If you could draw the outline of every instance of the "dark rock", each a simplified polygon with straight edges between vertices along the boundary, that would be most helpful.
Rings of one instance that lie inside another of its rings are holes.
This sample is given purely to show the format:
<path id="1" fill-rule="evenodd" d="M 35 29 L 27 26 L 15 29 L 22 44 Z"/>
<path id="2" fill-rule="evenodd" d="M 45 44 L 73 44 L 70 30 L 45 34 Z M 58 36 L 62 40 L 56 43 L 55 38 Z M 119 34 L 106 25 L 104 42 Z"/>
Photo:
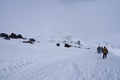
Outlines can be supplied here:
<path id="1" fill-rule="evenodd" d="M 60 45 L 60 43 L 58 43 L 55 45 L 59 47 Z"/>
<path id="2" fill-rule="evenodd" d="M 86 48 L 89 49 L 91 48 Z"/>
<path id="3" fill-rule="evenodd" d="M 33 42 L 31 41 L 23 41 L 23 43 L 28 43 L 33 44 Z"/>
<path id="4" fill-rule="evenodd" d="M 65 47 L 69 48 L 70 47 L 72 46 L 66 43 L 64 46 Z"/>
<path id="5" fill-rule="evenodd" d="M 34 44 L 35 40 L 36 39 L 31 38 L 27 41 L 23 41 L 23 43 L 27 43 Z"/>
<path id="6" fill-rule="evenodd" d="M 15 33 L 11 33 L 11 35 L 9 37 L 11 38 L 18 39 L 18 37 Z"/>
<path id="7" fill-rule="evenodd" d="M 0 36 L 1 37 L 2 37 L 7 40 L 11 40 L 10 39 L 9 35 L 5 33 L 1 33 Z"/>
<path id="8" fill-rule="evenodd" d="M 23 39 L 23 36 L 20 34 L 18 34 L 17 37 Z"/>
<path id="9" fill-rule="evenodd" d="M 10 40 L 10 37 L 5 37 L 4 39 L 6 40 Z"/>
<path id="10" fill-rule="evenodd" d="M 34 42 L 35 42 L 35 39 L 31 38 L 30 37 L 29 41 Z"/>
<path id="11" fill-rule="evenodd" d="M 0 37 L 2 37 L 7 38 L 9 35 L 5 33 L 0 33 Z"/>

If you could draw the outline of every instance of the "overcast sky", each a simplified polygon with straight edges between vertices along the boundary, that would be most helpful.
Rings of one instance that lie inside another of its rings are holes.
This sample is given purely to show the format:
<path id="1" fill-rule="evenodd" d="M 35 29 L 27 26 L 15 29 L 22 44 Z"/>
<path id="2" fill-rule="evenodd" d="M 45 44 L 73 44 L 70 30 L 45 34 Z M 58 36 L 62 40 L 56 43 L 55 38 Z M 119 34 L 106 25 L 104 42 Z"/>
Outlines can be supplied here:
<path id="1" fill-rule="evenodd" d="M 57 34 L 78 36 L 98 36 L 102 34 L 100 33 L 106 34 L 110 33 L 113 34 L 117 33 L 120 34 L 120 0 L 0 0 L 0 32 L 14 32 L 23 33 L 25 32 L 29 34 L 43 34 L 47 35 L 52 34 Z"/>

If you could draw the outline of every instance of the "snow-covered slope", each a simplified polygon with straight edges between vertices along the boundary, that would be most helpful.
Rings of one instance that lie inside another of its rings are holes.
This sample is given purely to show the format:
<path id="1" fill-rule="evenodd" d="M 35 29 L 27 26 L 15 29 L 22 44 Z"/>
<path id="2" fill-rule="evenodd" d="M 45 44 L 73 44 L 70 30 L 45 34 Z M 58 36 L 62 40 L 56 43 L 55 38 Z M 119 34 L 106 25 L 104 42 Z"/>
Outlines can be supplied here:
<path id="1" fill-rule="evenodd" d="M 43 41 L 39 43 L 31 44 L 23 44 L 21 41 L 23 40 L 4 40 L 0 38 L 1 49 L 0 54 L 0 80 L 119 80 L 120 78 L 120 57 L 115 55 L 110 51 L 108 55 L 107 59 L 102 59 L 102 54 L 97 54 L 95 46 L 90 46 L 85 45 L 84 47 L 78 48 L 72 47 L 70 48 L 66 48 L 62 46 L 58 47 L 54 44 L 54 42 L 49 43 L 49 41 Z M 89 47 L 91 49 L 86 49 Z"/>

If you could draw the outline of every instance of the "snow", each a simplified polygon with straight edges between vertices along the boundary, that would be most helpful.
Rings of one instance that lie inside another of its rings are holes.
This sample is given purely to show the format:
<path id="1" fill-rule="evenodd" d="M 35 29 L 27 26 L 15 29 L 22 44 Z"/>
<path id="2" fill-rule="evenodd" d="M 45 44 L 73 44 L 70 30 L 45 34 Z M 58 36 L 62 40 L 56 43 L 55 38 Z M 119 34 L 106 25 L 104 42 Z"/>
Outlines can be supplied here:
<path id="1" fill-rule="evenodd" d="M 110 51 L 106 59 L 102 59 L 102 54 L 97 54 L 96 48 L 95 46 L 85 45 L 80 48 L 70 47 L 72 48 L 66 48 L 62 46 L 58 47 L 54 45 L 55 43 L 56 42 L 52 42 L 50 43 L 46 41 L 42 41 L 39 43 L 36 42 L 35 44 L 24 44 L 23 45 L 22 40 L 13 39 L 11 40 L 3 40 L 4 39 L 0 38 L 0 44 L 4 46 L 1 46 L 0 57 L 0 80 L 119 80 L 120 78 L 120 57 L 114 54 L 115 52 L 113 54 L 113 49 L 110 49 Z M 113 46 L 115 50 L 119 50 L 117 45 L 116 44 L 117 47 Z M 89 48 L 91 49 L 86 49 Z"/>
<path id="2" fill-rule="evenodd" d="M 37 41 L 33 44 L 23 43 L 24 39 L 15 39 L 5 40 L 0 37 L 0 80 L 120 80 L 120 36 L 119 38 L 120 32 L 120 8 L 120 0 L 32 0 L 28 1 L 22 0 L 0 0 L 0 33 L 4 33 L 11 34 L 11 33 L 22 34 L 26 38 L 33 38 Z M 102 54 L 98 54 L 96 49 L 98 46 L 107 47 L 109 52 L 106 59 L 102 59 Z M 64 46 L 65 42 L 73 46 L 69 48 L 65 48 Z M 56 43 L 60 43 L 60 47 L 56 46 Z M 81 45 L 76 44 L 80 40 Z"/>

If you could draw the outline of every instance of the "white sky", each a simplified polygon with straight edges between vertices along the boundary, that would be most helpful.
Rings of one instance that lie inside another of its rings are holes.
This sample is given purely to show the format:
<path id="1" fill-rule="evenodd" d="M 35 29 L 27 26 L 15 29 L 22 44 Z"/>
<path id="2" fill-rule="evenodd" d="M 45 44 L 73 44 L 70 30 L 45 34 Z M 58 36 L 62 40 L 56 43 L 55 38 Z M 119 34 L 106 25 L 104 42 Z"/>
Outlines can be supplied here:
<path id="1" fill-rule="evenodd" d="M 99 36 L 103 33 L 104 34 L 120 34 L 120 0 L 0 0 L 0 32 L 11 32 L 24 33 L 36 35 L 40 34 L 45 35 L 51 35 L 57 34 L 77 36 L 84 36 L 88 37 Z"/>

